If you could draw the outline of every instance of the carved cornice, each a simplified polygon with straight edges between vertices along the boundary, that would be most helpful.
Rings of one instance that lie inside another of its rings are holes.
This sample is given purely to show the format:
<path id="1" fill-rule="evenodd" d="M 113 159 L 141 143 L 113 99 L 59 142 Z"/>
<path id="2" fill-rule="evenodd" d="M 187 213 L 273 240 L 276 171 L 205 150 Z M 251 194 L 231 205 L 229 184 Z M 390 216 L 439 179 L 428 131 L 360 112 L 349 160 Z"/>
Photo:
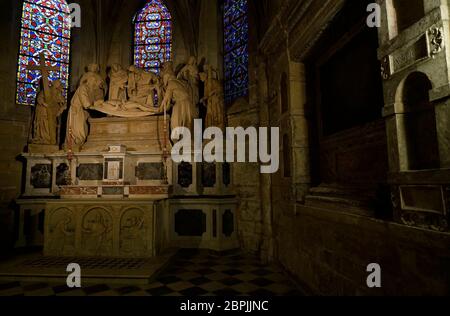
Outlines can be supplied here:
<path id="1" fill-rule="evenodd" d="M 291 58 L 295 61 L 301 62 L 303 60 L 332 20 L 342 7 L 346 0 L 325 0 L 321 1 L 313 0 L 287 0 L 281 7 L 279 12 L 272 22 L 262 40 L 259 47 L 264 54 L 270 55 L 278 53 L 281 48 L 287 44 L 290 52 Z"/>

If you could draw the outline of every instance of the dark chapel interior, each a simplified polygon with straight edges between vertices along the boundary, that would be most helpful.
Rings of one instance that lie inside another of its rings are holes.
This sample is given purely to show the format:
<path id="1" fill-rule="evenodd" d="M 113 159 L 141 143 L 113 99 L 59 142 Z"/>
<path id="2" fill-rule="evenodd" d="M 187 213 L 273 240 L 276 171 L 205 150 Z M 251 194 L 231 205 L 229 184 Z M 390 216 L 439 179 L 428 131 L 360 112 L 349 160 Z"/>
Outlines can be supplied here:
<path id="1" fill-rule="evenodd" d="M 293 295 L 359 296 L 450 295 L 450 0 L 378 0 L 375 5 L 379 26 L 372 27 L 368 0 L 1 0 L 0 27 L 3 42 L 0 53 L 0 295 L 34 295 L 125 295 Z M 192 104 L 193 115 L 212 127 L 279 127 L 280 165 L 276 174 L 260 173 L 261 162 L 175 163 L 167 152 L 172 144 L 166 135 L 177 122 L 177 109 Z M 66 289 L 66 265 L 76 259 L 86 274 L 82 288 Z M 368 287 L 368 265 L 373 263 L 380 265 L 382 287 Z M 39 122 L 40 110 L 48 116 L 53 103 L 60 107 L 54 121 Z M 98 283 L 101 273 L 118 276 Z M 148 92 L 139 96 L 140 84 L 145 81 Z M 102 92 L 96 98 L 90 84 Z M 164 105 L 173 107 L 164 116 Z M 84 92 L 92 99 L 86 104 Z"/>

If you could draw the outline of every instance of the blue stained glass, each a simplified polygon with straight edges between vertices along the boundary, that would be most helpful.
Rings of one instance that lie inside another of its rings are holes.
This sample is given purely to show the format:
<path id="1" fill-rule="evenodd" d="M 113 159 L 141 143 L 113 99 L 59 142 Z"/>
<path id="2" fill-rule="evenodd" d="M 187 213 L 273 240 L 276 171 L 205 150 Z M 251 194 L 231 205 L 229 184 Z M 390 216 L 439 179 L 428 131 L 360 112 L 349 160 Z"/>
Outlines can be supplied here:
<path id="1" fill-rule="evenodd" d="M 47 66 L 57 67 L 59 71 L 51 71 L 49 75 L 49 82 L 60 80 L 65 88 L 65 94 L 66 98 L 69 82 L 70 36 L 71 23 L 69 7 L 65 0 L 24 0 L 22 14 L 22 23 L 20 47 L 18 65 L 16 103 L 24 105 L 34 105 L 36 100 L 37 92 L 42 75 L 40 71 L 32 70 L 28 70 L 28 66 L 35 66 L 40 65 L 40 61 L 39 56 L 43 53 L 45 57 L 45 62 Z"/>
<path id="2" fill-rule="evenodd" d="M 146 5 L 136 16 L 134 21 L 135 25 L 134 48 L 134 63 L 136 67 L 159 73 L 159 70 L 163 63 L 172 59 L 172 24 L 170 12 L 161 0 L 149 0 Z"/>
<path id="3" fill-rule="evenodd" d="M 224 0 L 224 78 L 225 102 L 229 104 L 238 98 L 243 97 L 248 95 L 248 86 L 249 82 L 248 73 L 248 64 L 249 60 L 248 49 L 248 0 Z"/>

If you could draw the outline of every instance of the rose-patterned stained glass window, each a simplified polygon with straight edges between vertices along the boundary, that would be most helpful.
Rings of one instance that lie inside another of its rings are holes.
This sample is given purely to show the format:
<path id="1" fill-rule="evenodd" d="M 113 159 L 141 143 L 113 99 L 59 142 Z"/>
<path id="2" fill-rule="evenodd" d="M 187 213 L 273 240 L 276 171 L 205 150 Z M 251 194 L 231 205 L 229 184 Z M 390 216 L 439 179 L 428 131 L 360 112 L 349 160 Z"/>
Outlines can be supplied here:
<path id="1" fill-rule="evenodd" d="M 224 0 L 224 77 L 225 102 L 229 104 L 238 98 L 243 97 L 248 95 L 248 85 L 249 81 L 248 72 L 248 64 L 249 60 L 248 47 L 248 0 Z"/>
<path id="2" fill-rule="evenodd" d="M 46 65 L 59 68 L 59 70 L 50 72 L 50 82 L 59 79 L 65 88 L 66 98 L 69 81 L 69 62 L 71 22 L 69 7 L 65 0 L 24 0 L 23 7 L 21 25 L 21 37 L 18 66 L 16 102 L 22 105 L 34 105 L 39 87 L 40 81 L 42 75 L 40 71 L 34 70 L 28 70 L 28 66 L 40 66 L 40 54 L 44 52 Z"/>
<path id="3" fill-rule="evenodd" d="M 134 46 L 134 63 L 136 67 L 158 73 L 163 63 L 172 59 L 172 22 L 171 15 L 168 9 L 165 5 L 162 0 L 149 0 L 146 5 L 134 18 L 135 29 Z"/>

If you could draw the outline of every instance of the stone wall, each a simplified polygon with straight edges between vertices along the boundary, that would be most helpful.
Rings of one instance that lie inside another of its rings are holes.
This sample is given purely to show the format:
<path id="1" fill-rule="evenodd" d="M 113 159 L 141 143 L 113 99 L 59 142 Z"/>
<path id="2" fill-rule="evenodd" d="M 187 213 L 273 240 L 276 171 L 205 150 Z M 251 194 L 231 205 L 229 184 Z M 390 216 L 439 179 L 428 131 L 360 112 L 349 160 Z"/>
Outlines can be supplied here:
<path id="1" fill-rule="evenodd" d="M 311 159 L 310 150 L 315 150 L 319 145 L 311 135 L 317 132 L 317 122 L 313 112 L 317 110 L 308 92 L 312 85 L 308 80 L 308 61 L 325 30 L 348 2 L 343 0 L 305 1 L 286 0 L 278 9 L 278 13 L 273 15 L 284 19 L 272 19 L 258 46 L 268 65 L 268 99 L 270 122 L 271 126 L 280 126 L 283 133 L 290 135 L 291 177 L 286 177 L 283 173 L 284 166 L 271 177 L 271 212 L 272 222 L 264 222 L 262 231 L 272 231 L 274 242 L 273 258 L 284 266 L 311 293 L 325 295 L 390 295 L 449 294 L 450 275 L 448 271 L 450 260 L 450 234 L 406 226 L 370 217 L 350 214 L 345 208 L 337 212 L 330 207 L 314 208 L 303 205 L 308 191 L 315 165 L 319 168 L 324 166 L 319 159 Z M 358 155 L 352 153 L 344 159 L 357 170 L 344 170 L 343 183 L 349 185 L 370 179 L 384 184 L 389 174 L 385 160 L 393 155 L 385 150 L 389 137 L 389 129 L 385 133 L 383 120 L 370 123 L 375 127 L 370 133 L 361 129 L 358 136 L 353 136 L 344 145 L 346 152 L 368 142 L 361 135 L 375 139 L 374 153 L 365 152 L 357 156 L 383 161 L 383 168 L 375 168 L 376 163 L 351 161 Z M 379 263 L 382 269 L 382 289 L 370 290 L 366 285 L 367 265 L 371 263 Z M 288 113 L 279 115 L 282 103 L 280 78 L 285 72 L 288 79 Z M 438 121 L 438 130 L 447 131 L 448 120 Z M 351 9 L 365 13 L 365 7 L 362 2 Z M 437 112 L 445 113 L 445 106 L 437 106 Z M 387 213 L 391 205 L 381 204 Z M 330 146 L 336 146 L 337 142 L 331 139 Z M 285 152 L 283 146 L 280 150 L 280 158 Z M 425 182 L 433 177 L 421 179 Z M 446 157 L 442 168 L 446 167 Z M 444 170 L 436 170 L 440 175 Z M 259 100 L 259 107 L 264 104 Z"/>
<path id="2" fill-rule="evenodd" d="M 450 234 L 417 229 L 364 217 L 298 206 L 296 216 L 285 216 L 281 217 L 280 242 L 284 247 L 279 247 L 278 258 L 282 265 L 315 294 L 326 295 L 450 295 L 450 275 L 448 271 L 450 264 Z M 370 263 L 380 263 L 382 274 L 382 288 L 371 290 L 366 285 L 366 280 L 369 273 L 365 270 Z"/>
<path id="3" fill-rule="evenodd" d="M 257 252 L 261 249 L 262 240 L 261 236 L 262 232 L 261 211 L 260 201 L 259 164 L 255 163 L 234 163 L 232 166 L 232 172 L 233 186 L 237 193 L 239 203 L 237 211 L 238 233 L 240 243 L 242 248 L 248 251 Z M 233 127 L 241 127 L 246 128 L 252 126 L 258 126 L 258 112 L 256 108 L 251 108 L 245 100 L 239 100 L 228 113 L 228 126 Z"/>
<path id="4" fill-rule="evenodd" d="M 11 248 L 14 241 L 13 227 L 14 219 L 14 205 L 13 200 L 18 197 L 21 191 L 22 171 L 22 163 L 18 160 L 18 156 L 23 150 L 27 142 L 29 122 L 31 111 L 29 107 L 20 107 L 16 106 L 15 101 L 17 58 L 19 42 L 19 32 L 21 9 L 14 0 L 4 0 L 0 6 L 0 28 L 2 31 L 2 57 L 0 61 L 0 164 L 0 249 L 4 251 Z"/>

